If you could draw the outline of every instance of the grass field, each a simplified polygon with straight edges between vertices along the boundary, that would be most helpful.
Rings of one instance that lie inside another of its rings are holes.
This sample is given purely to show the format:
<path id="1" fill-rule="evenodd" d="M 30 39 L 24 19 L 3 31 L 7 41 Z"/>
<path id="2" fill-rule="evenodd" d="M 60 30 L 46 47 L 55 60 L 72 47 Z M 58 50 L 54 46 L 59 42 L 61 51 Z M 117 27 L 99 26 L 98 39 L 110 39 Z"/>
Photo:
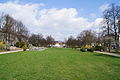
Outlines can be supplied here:
<path id="1" fill-rule="evenodd" d="M 100 54 L 87 52 L 81 52 L 77 50 L 68 49 L 56 48 L 52 48 L 44 51 L 32 51 L 20 52 L 9 54 L 0 55 L 0 80 L 120 80 L 120 58 L 117 58 Z"/>

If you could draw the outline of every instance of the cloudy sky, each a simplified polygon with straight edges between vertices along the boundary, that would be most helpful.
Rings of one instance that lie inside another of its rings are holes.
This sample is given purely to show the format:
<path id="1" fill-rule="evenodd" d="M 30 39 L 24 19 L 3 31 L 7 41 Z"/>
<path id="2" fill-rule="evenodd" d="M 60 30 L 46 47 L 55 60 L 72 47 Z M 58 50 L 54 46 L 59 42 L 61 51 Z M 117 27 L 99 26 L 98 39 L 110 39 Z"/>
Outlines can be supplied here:
<path id="1" fill-rule="evenodd" d="M 96 31 L 98 32 L 100 27 L 100 23 L 102 20 L 102 10 L 103 12 L 107 8 L 110 3 L 113 3 L 120 4 L 120 1 L 118 0 L 0 0 L 0 14 L 4 13 L 2 12 L 9 14 L 14 18 L 23 22 L 32 34 L 33 33 L 41 33 L 45 36 L 47 35 L 51 35 L 57 40 L 62 40 L 62 41 L 67 37 L 71 35 L 72 35 L 75 37 L 83 30 L 87 29 L 91 29 Z"/>

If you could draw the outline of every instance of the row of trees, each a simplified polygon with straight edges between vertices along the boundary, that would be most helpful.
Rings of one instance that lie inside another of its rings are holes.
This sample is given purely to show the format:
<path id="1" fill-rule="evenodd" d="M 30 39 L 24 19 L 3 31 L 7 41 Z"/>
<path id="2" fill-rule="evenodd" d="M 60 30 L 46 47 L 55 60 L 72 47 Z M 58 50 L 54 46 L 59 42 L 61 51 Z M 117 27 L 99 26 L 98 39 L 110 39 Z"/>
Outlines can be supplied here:
<path id="1" fill-rule="evenodd" d="M 108 48 L 110 52 L 110 50 L 113 46 L 116 50 L 119 49 L 119 42 L 120 26 L 120 6 L 113 4 L 111 4 L 103 13 L 103 21 L 101 25 L 102 27 L 102 32 L 99 33 L 99 35 L 94 31 L 90 30 L 86 30 L 82 31 L 75 39 L 73 36 L 70 36 L 65 42 L 67 46 L 68 47 L 79 47 L 87 45 L 91 45 L 92 47 L 93 43 L 96 44 L 100 44 Z M 51 44 L 54 44 L 54 38 L 50 36 L 47 36 L 45 39 L 42 34 L 32 34 L 30 35 L 28 30 L 22 22 L 14 19 L 9 15 L 7 14 L 0 16 L 0 40 L 2 40 L 2 41 L 11 43 L 16 41 L 19 42 L 29 42 L 29 43 L 34 45 L 35 46 L 51 46 Z"/>
<path id="2" fill-rule="evenodd" d="M 45 39 L 42 34 L 30 34 L 26 26 L 20 21 L 16 20 L 13 18 L 8 14 L 5 14 L 1 16 L 0 19 L 0 41 L 4 42 L 9 43 L 12 45 L 13 45 L 17 42 L 24 42 L 29 43 L 35 46 L 51 46 L 52 43 L 53 45 L 54 39 L 54 38 L 50 36 L 47 36 Z"/>
<path id="3" fill-rule="evenodd" d="M 47 36 L 45 39 L 42 34 L 32 34 L 29 39 L 29 43 L 35 46 L 41 46 L 50 47 L 53 43 L 54 45 L 54 41 L 55 41 L 53 37 L 51 36 Z"/>
<path id="4" fill-rule="evenodd" d="M 6 14 L 4 16 L 3 14 L 0 18 L 0 40 L 4 42 L 7 42 L 12 44 L 12 42 L 19 41 L 19 42 L 28 40 L 29 31 L 28 30 L 25 26 L 21 21 L 18 21 L 12 18 L 10 15 Z"/>
<path id="5" fill-rule="evenodd" d="M 71 36 L 66 40 L 66 43 L 68 47 L 81 47 L 87 45 L 92 45 L 93 43 L 96 44 L 100 44 L 108 49 L 109 53 L 111 50 L 111 48 L 116 50 L 117 51 L 119 50 L 120 40 L 119 41 L 120 35 L 120 6 L 114 4 L 110 4 L 112 5 L 109 5 L 108 9 L 106 9 L 103 13 L 103 21 L 101 22 L 101 26 L 102 32 L 98 33 L 94 32 L 96 31 L 89 30 L 85 30 L 83 31 L 75 38 Z"/>
<path id="6" fill-rule="evenodd" d="M 81 47 L 87 45 L 93 45 L 94 42 L 95 44 L 97 40 L 97 36 L 95 31 L 89 30 L 85 30 L 83 31 L 79 34 L 78 35 L 75 39 L 73 36 L 68 37 L 68 38 L 65 42 L 68 48 L 69 47 L 73 47 L 71 48 L 77 47 Z"/>
<path id="7" fill-rule="evenodd" d="M 104 11 L 103 14 L 103 20 L 104 18 L 102 25 L 103 23 L 102 31 L 103 31 L 101 35 L 102 35 L 103 38 L 104 36 L 104 44 L 106 45 L 103 45 L 109 48 L 109 53 L 113 45 L 115 49 L 118 50 L 119 48 L 119 40 L 120 26 L 120 6 L 113 4 L 112 4 L 108 6 L 110 7 Z"/>

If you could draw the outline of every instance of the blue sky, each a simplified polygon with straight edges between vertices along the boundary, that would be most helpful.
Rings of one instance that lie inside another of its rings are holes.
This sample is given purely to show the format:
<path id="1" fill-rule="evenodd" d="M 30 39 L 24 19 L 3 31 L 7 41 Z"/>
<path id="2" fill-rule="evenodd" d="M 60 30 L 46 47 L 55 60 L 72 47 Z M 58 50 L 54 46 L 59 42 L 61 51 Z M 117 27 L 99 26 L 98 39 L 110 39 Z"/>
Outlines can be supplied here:
<path id="1" fill-rule="evenodd" d="M 20 3 L 41 3 L 45 4 L 44 8 L 48 9 L 53 8 L 59 8 L 57 9 L 66 8 L 76 8 L 78 11 L 80 16 L 87 17 L 87 19 L 90 15 L 88 14 L 95 13 L 97 17 L 101 17 L 102 15 L 101 11 L 99 9 L 100 6 L 104 4 L 111 3 L 116 3 L 120 2 L 120 0 L 19 0 Z M 0 2 L 5 3 L 3 2 L 12 1 L 16 1 L 14 0 L 0 0 Z"/>
<path id="2" fill-rule="evenodd" d="M 90 13 L 95 13 L 98 15 L 96 16 L 101 16 L 101 12 L 98 10 L 101 5 L 109 3 L 118 3 L 120 0 L 20 0 L 21 3 L 41 3 L 45 4 L 44 8 L 49 8 L 47 9 L 52 8 L 76 8 L 79 12 L 83 11 L 81 12 L 83 13 L 79 14 L 85 17 L 88 17 Z M 5 2 L 10 1 L 10 0 L 5 0 L 1 0 L 1 2 Z M 11 1 L 13 1 L 15 0 L 11 0 Z"/>
<path id="3" fill-rule="evenodd" d="M 88 29 L 92 29 L 98 31 L 99 27 L 100 28 L 99 24 L 102 19 L 102 11 L 100 11 L 105 9 L 103 8 L 106 8 L 108 4 L 113 3 L 120 4 L 120 0 L 0 0 L 0 8 L 1 12 L 3 12 L 7 13 L 11 15 L 16 19 L 21 20 L 28 28 L 32 33 L 41 33 L 47 35 L 52 35 L 57 40 L 62 40 L 67 37 L 71 35 L 75 36 L 83 30 Z M 40 5 L 43 4 L 45 5 Z"/>

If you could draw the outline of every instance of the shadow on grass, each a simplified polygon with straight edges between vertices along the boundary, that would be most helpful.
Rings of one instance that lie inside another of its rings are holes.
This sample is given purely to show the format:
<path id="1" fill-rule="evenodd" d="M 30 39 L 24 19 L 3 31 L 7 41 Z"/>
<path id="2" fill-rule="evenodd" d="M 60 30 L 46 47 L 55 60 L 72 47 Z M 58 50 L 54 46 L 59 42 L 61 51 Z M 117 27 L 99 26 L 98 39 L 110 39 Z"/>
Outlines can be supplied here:
<path id="1" fill-rule="evenodd" d="M 110 53 L 119 54 L 120 56 L 120 52 L 112 52 Z"/>
<path id="2" fill-rule="evenodd" d="M 104 54 L 96 53 L 94 54 L 92 55 L 94 56 L 98 56 L 107 57 L 116 58 L 120 58 L 115 56 L 109 55 Z"/>

